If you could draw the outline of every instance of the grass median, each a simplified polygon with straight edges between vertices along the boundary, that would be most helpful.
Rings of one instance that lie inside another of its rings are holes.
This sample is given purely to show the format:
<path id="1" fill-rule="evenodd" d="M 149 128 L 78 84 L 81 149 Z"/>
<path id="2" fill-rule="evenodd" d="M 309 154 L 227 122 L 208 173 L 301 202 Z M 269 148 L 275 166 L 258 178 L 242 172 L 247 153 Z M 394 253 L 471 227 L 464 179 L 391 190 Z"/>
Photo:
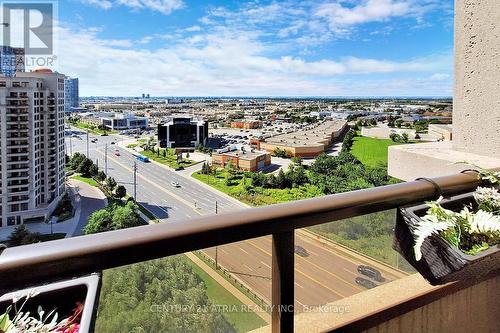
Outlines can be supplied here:
<path id="1" fill-rule="evenodd" d="M 206 287 L 206 292 L 211 303 L 219 307 L 226 306 L 231 309 L 244 309 L 243 303 L 242 303 L 228 291 L 216 281 L 207 273 L 193 262 L 186 257 L 185 258 L 187 263 L 191 266 L 193 270 L 203 281 Z M 238 332 L 247 332 L 258 328 L 267 325 L 267 323 L 255 313 L 247 311 L 224 311 L 222 314 L 233 326 Z"/>
<path id="2" fill-rule="evenodd" d="M 145 156 L 154 161 L 168 166 L 175 169 L 180 168 L 185 168 L 196 164 L 196 162 L 188 159 L 183 159 L 180 161 L 177 160 L 177 155 L 175 155 L 172 149 L 160 149 L 159 153 L 148 150 L 144 150 L 139 153 L 144 156 Z"/>

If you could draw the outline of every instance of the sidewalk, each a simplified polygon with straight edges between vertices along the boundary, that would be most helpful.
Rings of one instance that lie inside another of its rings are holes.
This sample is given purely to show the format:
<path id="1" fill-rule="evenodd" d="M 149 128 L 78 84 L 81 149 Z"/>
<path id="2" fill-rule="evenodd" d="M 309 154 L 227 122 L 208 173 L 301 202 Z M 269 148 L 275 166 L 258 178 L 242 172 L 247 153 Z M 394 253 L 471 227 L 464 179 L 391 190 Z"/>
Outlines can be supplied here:
<path id="1" fill-rule="evenodd" d="M 68 179 L 68 191 L 72 197 L 72 201 L 75 206 L 75 213 L 73 217 L 69 219 L 59 223 L 52 224 L 52 233 L 65 233 L 67 238 L 82 235 L 83 233 L 83 228 L 86 224 L 91 213 L 106 206 L 107 200 L 102 192 L 87 184 L 73 179 Z M 30 223 L 24 224 L 30 232 L 38 232 L 44 234 L 51 234 L 51 225 L 43 222 L 39 222 L 37 223 Z M 9 226 L 0 228 L 0 240 L 6 240 L 16 227 L 17 226 Z"/>

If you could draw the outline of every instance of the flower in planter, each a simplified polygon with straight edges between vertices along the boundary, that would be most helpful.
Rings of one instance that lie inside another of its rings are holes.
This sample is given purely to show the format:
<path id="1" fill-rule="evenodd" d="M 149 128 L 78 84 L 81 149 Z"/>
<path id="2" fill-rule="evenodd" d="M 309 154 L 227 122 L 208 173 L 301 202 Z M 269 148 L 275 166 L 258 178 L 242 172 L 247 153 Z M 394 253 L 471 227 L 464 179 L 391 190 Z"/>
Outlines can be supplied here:
<path id="1" fill-rule="evenodd" d="M 443 208 L 440 203 L 443 198 L 439 198 L 437 201 L 427 202 L 429 208 L 426 215 L 420 219 L 414 230 L 415 243 L 414 248 L 415 258 L 418 262 L 422 258 L 421 247 L 425 239 L 432 235 L 437 235 L 447 241 L 456 248 L 465 253 L 474 255 L 492 246 L 500 243 L 500 194 L 497 188 L 493 187 L 478 187 L 473 194 L 474 199 L 477 204 L 477 209 L 473 210 L 472 207 L 464 206 L 461 211 L 456 212 Z M 499 180 L 500 174 L 481 170 L 480 174 L 482 179 L 488 181 L 493 184 L 498 184 Z"/>
<path id="2" fill-rule="evenodd" d="M 5 312 L 6 313 L 0 315 L 0 333 L 79 333 L 81 315 L 83 310 L 83 304 L 79 302 L 74 310 L 73 314 L 69 317 L 58 322 L 58 314 L 53 310 L 46 315 L 44 310 L 39 306 L 37 311 L 38 317 L 31 316 L 29 312 L 23 312 L 22 310 L 29 298 L 34 297 L 35 293 L 29 292 L 19 309 L 16 308 L 16 302 L 25 297 L 15 297 L 14 302 L 14 306 L 9 306 Z M 10 313 L 14 307 L 14 317 L 10 318 Z"/>

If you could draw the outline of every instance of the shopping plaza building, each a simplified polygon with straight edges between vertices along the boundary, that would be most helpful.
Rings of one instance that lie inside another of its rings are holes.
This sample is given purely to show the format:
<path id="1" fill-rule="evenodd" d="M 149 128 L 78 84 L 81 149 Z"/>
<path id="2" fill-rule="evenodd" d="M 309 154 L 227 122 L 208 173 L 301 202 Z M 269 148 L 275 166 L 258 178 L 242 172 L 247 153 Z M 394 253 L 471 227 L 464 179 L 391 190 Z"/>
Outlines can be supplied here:
<path id="1" fill-rule="evenodd" d="M 313 128 L 274 136 L 263 139 L 252 139 L 251 144 L 258 149 L 267 151 L 273 153 L 278 149 L 286 152 L 289 156 L 294 157 L 310 158 L 315 157 L 323 153 L 337 140 L 341 137 L 348 127 L 346 121 L 342 120 L 334 120 L 330 121 L 326 121 Z"/>
<path id="2" fill-rule="evenodd" d="M 14 77 L 0 76 L 0 164 L 1 168 L 0 201 L 1 226 L 21 224 L 31 220 L 43 220 L 49 216 L 55 208 L 59 200 L 64 195 L 64 164 L 65 160 L 64 137 L 64 75 L 55 73 L 48 69 L 41 69 L 26 73 L 16 73 Z"/>

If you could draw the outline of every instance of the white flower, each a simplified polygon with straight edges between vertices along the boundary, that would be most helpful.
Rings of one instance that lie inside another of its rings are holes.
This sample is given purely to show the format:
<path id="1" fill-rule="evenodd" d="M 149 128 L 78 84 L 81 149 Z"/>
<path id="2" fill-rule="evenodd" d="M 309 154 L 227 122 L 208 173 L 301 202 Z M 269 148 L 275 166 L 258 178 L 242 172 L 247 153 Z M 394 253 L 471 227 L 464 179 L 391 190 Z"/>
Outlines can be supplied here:
<path id="1" fill-rule="evenodd" d="M 478 187 L 474 193 L 474 197 L 477 203 L 479 204 L 487 202 L 492 204 L 493 206 L 500 207 L 500 193 L 494 188 Z"/>
<path id="2" fill-rule="evenodd" d="M 482 210 L 480 210 L 476 213 L 475 213 L 470 224 L 470 229 L 471 233 L 491 233 L 500 234 L 500 216 L 496 216 L 489 212 Z"/>
<path id="3" fill-rule="evenodd" d="M 425 215 L 414 231 L 415 242 L 414 249 L 415 257 L 418 262 L 422 258 L 421 247 L 425 239 L 430 236 L 434 234 L 438 234 L 440 232 L 454 227 L 454 222 L 448 220 L 442 221 L 437 216 L 433 215 Z"/>

